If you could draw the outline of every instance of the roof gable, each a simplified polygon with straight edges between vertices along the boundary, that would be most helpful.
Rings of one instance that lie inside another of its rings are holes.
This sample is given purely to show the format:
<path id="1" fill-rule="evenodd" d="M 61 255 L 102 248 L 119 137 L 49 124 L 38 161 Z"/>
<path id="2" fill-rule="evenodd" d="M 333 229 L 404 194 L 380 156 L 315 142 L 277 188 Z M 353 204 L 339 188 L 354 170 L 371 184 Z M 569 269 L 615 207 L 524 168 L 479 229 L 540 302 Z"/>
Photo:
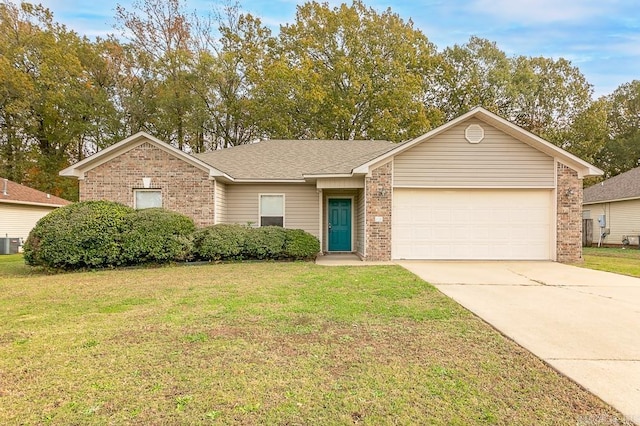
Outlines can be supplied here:
<path id="1" fill-rule="evenodd" d="M 210 176 L 229 178 L 227 175 L 208 164 L 191 155 L 180 150 L 144 132 L 139 132 L 131 136 L 94 154 L 71 166 L 66 168 L 58 173 L 62 176 L 68 176 L 82 179 L 85 172 L 94 168 L 144 143 L 149 143 L 175 156 L 196 167 L 208 172 Z"/>
<path id="2" fill-rule="evenodd" d="M 478 107 L 459 117 L 417 138 L 400 144 L 376 140 L 271 140 L 193 155 L 188 154 L 145 133 L 140 132 L 97 153 L 61 171 L 59 175 L 76 177 L 82 179 L 85 172 L 143 143 L 148 142 L 203 170 L 208 171 L 211 177 L 219 177 L 229 181 L 302 181 L 327 176 L 351 176 L 355 174 L 367 174 L 372 168 L 417 145 L 427 141 L 470 119 L 475 118 L 492 126 L 537 150 L 550 156 L 576 170 L 580 177 L 603 174 L 601 170 L 523 129 L 482 108 Z"/>
<path id="3" fill-rule="evenodd" d="M 591 203 L 622 200 L 640 198 L 640 166 L 630 170 L 587 188 L 584 191 L 584 203 Z"/>
<path id="4" fill-rule="evenodd" d="M 6 203 L 59 207 L 72 203 L 69 201 L 61 198 L 17 183 L 7 179 L 0 178 L 0 203 Z"/>
<path id="5" fill-rule="evenodd" d="M 554 187 L 556 166 L 553 157 L 536 149 L 512 136 L 476 118 L 471 118 L 440 133 L 397 154 L 394 158 L 394 186 L 409 186 L 452 187 L 458 186 L 479 187 Z M 466 137 L 469 128 L 475 130 L 478 137 L 470 142 Z"/>
<path id="6" fill-rule="evenodd" d="M 547 154 L 577 171 L 580 177 L 601 175 L 604 172 L 594 166 L 512 123 L 481 107 L 477 107 L 455 119 L 414 139 L 400 145 L 394 149 L 360 167 L 357 171 L 361 172 L 391 157 L 393 157 L 421 143 L 426 142 L 458 125 L 471 119 L 475 118 L 507 134 L 541 152 Z"/>

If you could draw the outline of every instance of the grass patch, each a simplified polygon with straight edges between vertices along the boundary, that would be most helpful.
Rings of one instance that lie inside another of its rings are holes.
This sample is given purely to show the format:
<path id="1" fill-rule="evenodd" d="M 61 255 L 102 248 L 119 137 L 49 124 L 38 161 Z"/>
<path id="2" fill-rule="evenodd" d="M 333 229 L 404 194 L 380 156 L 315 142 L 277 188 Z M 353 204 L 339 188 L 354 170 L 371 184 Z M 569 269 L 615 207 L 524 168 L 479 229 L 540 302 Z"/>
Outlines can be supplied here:
<path id="1" fill-rule="evenodd" d="M 8 277 L 29 276 L 35 273 L 40 273 L 40 270 L 34 268 L 30 268 L 25 266 L 25 262 L 22 254 L 14 254 L 10 255 L 0 255 L 0 278 L 4 277 Z"/>
<path id="2" fill-rule="evenodd" d="M 579 265 L 587 268 L 622 274 L 636 277 L 640 277 L 640 251 L 636 248 L 609 248 L 585 247 L 583 250 L 584 263 Z"/>
<path id="3" fill-rule="evenodd" d="M 625 423 L 618 413 L 504 337 L 413 274 L 397 266 L 345 267 L 328 268 L 306 263 L 239 263 L 229 264 L 103 271 L 48 275 L 0 269 L 0 424 L 441 424 L 454 425 L 483 424 L 579 424 L 581 419 L 605 418 Z"/>

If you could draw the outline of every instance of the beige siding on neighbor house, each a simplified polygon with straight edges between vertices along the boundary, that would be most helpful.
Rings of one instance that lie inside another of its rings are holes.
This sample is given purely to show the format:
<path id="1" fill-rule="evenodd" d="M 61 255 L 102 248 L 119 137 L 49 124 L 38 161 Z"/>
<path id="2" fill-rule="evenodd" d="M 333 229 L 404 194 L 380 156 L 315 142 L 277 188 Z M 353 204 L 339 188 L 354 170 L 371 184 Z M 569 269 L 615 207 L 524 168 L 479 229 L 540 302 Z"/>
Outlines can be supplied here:
<path id="1" fill-rule="evenodd" d="M 285 194 L 285 227 L 305 230 L 313 235 L 318 236 L 319 224 L 319 199 L 317 191 L 314 185 L 302 184 L 235 184 L 226 186 L 226 195 L 227 205 L 225 223 L 235 223 L 244 224 L 251 223 L 254 227 L 259 225 L 259 194 Z"/>
<path id="2" fill-rule="evenodd" d="M 553 158 L 519 141 L 513 137 L 477 119 L 470 119 L 394 157 L 394 186 L 401 187 L 554 187 L 555 166 Z M 472 144 L 465 139 L 465 129 L 472 124 L 479 124 L 484 130 L 484 138 L 480 143 Z"/>
<path id="3" fill-rule="evenodd" d="M 26 240 L 31 230 L 39 220 L 53 210 L 55 209 L 51 207 L 32 206 L 4 203 L 0 203 L 0 237 L 19 238 Z"/>
<path id="4" fill-rule="evenodd" d="M 626 235 L 640 235 L 640 200 L 628 200 L 623 201 L 585 205 L 583 207 L 583 218 L 587 210 L 593 222 L 594 235 L 593 242 L 597 244 L 600 230 L 598 222 L 598 215 L 606 214 L 606 227 L 610 230 L 610 234 L 603 240 L 603 243 L 610 244 L 622 244 L 622 238 Z"/>
<path id="5" fill-rule="evenodd" d="M 215 223 L 226 223 L 226 185 L 219 181 L 215 181 Z"/>

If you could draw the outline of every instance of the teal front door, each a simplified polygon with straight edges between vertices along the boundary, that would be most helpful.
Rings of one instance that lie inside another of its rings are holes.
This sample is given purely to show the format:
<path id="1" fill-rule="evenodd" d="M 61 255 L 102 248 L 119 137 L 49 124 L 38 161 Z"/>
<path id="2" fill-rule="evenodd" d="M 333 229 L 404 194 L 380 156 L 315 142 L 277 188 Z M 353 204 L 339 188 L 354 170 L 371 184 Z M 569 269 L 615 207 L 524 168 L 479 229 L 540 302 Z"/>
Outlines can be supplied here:
<path id="1" fill-rule="evenodd" d="M 329 199 L 328 204 L 328 251 L 352 251 L 351 239 L 352 231 L 352 212 L 351 214 L 352 204 L 351 199 Z"/>

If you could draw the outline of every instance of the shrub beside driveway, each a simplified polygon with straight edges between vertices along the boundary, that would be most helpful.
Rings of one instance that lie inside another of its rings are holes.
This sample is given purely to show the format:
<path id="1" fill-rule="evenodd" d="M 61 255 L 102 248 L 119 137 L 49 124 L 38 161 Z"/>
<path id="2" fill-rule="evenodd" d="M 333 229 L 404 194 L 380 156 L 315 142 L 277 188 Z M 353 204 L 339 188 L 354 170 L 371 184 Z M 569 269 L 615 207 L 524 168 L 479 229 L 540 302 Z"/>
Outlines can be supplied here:
<path id="1" fill-rule="evenodd" d="M 207 424 L 422 424 L 592 424 L 593 419 L 624 422 L 615 411 L 502 336 L 429 285 L 399 267 L 327 268 L 307 263 L 271 263 L 266 262 L 172 267 L 50 275 L 39 275 L 0 265 L 0 424 Z"/>

